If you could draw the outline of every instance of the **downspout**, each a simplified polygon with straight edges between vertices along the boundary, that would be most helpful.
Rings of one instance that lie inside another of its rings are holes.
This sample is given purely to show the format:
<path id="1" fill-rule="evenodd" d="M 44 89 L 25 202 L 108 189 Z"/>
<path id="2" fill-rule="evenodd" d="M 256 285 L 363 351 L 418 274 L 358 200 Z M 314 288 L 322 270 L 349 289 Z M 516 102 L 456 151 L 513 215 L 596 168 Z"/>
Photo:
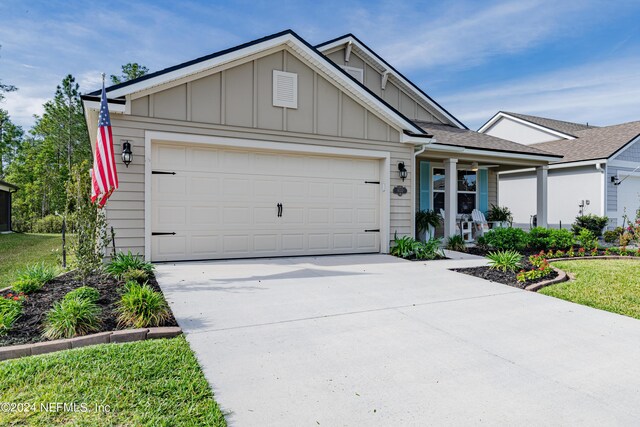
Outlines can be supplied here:
<path id="1" fill-rule="evenodd" d="M 600 212 L 600 216 L 605 216 L 606 214 L 606 175 L 606 161 L 604 164 L 604 168 L 602 167 L 602 163 L 596 163 L 595 167 L 597 171 L 601 172 L 600 189 L 601 189 L 600 193 L 601 201 Z"/>

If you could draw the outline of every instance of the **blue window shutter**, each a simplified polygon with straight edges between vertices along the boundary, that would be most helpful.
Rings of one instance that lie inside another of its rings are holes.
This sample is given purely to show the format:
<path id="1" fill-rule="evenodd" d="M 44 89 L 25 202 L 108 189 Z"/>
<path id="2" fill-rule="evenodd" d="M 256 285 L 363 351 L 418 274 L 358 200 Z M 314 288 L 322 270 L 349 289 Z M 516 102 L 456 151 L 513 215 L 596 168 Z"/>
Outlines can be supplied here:
<path id="1" fill-rule="evenodd" d="M 487 214 L 489 208 L 488 203 L 488 170 L 484 169 L 479 169 L 478 172 L 479 194 L 479 210 L 485 214 Z"/>
<path id="2" fill-rule="evenodd" d="M 427 161 L 420 161 L 420 210 L 426 210 L 430 209 L 431 203 L 430 188 L 431 190 L 431 174 L 430 163 Z"/>

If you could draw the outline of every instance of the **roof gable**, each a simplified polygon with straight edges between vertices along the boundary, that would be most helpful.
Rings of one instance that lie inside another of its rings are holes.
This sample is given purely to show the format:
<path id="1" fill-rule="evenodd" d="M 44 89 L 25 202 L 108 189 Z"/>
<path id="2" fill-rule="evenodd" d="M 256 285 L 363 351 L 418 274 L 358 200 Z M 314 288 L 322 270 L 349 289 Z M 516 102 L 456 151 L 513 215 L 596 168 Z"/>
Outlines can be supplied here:
<path id="1" fill-rule="evenodd" d="M 499 111 L 490 119 L 477 130 L 483 133 L 487 131 L 496 124 L 503 118 L 508 118 L 513 121 L 531 126 L 563 139 L 572 139 L 576 137 L 574 132 L 596 128 L 595 126 L 546 118 L 542 117 L 503 111 Z"/>
<path id="2" fill-rule="evenodd" d="M 391 76 L 402 88 L 413 94 L 420 100 L 422 104 L 434 110 L 442 116 L 453 125 L 459 128 L 468 129 L 464 124 L 440 105 L 416 85 L 408 79 L 360 40 L 354 35 L 350 33 L 317 45 L 316 48 L 321 52 L 326 53 L 339 46 L 348 45 L 347 49 L 356 49 L 368 60 L 377 65 L 380 69 L 384 70 L 383 75 Z"/>
<path id="3" fill-rule="evenodd" d="M 318 68 L 342 90 L 400 129 L 406 134 L 414 136 L 427 136 L 426 132 L 390 105 L 373 93 L 291 30 L 288 30 L 190 61 L 119 84 L 108 87 L 106 91 L 109 98 L 118 98 L 127 97 L 139 92 L 166 89 L 167 85 L 185 78 L 232 63 L 240 63 L 243 59 L 279 46 L 286 45 L 304 59 Z M 88 102 L 101 91 L 94 91 L 82 98 Z"/>

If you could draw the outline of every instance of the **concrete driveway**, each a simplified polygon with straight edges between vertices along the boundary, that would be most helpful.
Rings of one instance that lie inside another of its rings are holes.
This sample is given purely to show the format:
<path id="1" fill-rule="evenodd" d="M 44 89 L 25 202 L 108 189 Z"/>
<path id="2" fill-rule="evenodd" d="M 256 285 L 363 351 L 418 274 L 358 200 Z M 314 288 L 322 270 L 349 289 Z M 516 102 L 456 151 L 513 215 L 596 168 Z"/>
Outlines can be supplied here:
<path id="1" fill-rule="evenodd" d="M 204 371 L 230 424 L 244 426 L 429 425 L 637 425 L 640 421 L 640 321 L 448 271 L 452 266 L 477 265 L 478 261 L 409 262 L 382 255 L 345 256 L 157 264 L 159 282 Z"/>

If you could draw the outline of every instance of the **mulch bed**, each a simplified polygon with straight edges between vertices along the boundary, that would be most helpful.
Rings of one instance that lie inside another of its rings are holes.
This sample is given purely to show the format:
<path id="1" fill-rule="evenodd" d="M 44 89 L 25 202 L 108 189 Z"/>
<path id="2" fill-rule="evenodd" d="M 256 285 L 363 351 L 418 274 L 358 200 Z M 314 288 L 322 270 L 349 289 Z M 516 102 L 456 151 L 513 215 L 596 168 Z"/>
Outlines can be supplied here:
<path id="1" fill-rule="evenodd" d="M 558 273 L 553 269 L 550 274 L 541 278 L 524 282 L 519 282 L 516 277 L 520 269 L 514 272 L 509 271 L 505 272 L 485 266 L 482 267 L 463 268 L 453 269 L 451 270 L 477 277 L 494 282 L 495 282 L 522 289 L 529 285 L 540 282 L 552 279 L 558 276 Z M 527 259 L 523 264 L 521 269 L 529 270 L 535 268 Z"/>
<path id="2" fill-rule="evenodd" d="M 102 308 L 101 317 L 101 327 L 98 333 L 120 329 L 117 325 L 116 303 L 119 301 L 123 287 L 123 283 L 107 275 L 94 275 L 83 281 L 76 279 L 74 272 L 68 272 L 54 279 L 45 285 L 42 290 L 28 295 L 23 304 L 22 314 L 8 333 L 0 337 L 0 346 L 30 343 L 46 341 L 41 335 L 44 321 L 46 314 L 52 307 L 54 303 L 59 301 L 70 291 L 82 286 L 88 286 L 96 288 L 100 293 L 100 300 L 96 303 Z M 162 292 L 154 276 L 153 277 L 148 280 L 148 285 L 158 291 Z M 172 313 L 170 317 L 162 326 L 178 326 Z M 10 290 L 0 293 L 0 295 L 16 294 Z"/>

